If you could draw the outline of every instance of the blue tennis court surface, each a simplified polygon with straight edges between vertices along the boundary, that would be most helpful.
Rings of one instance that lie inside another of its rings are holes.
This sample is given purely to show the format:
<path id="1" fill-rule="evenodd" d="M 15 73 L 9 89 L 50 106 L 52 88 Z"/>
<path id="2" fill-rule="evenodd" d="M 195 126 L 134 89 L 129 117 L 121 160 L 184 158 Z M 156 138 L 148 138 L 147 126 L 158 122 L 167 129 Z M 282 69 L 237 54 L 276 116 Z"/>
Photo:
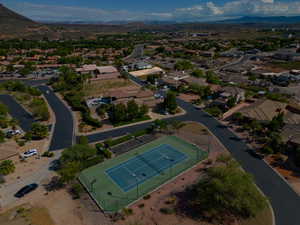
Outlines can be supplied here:
<path id="1" fill-rule="evenodd" d="M 173 167 L 177 164 L 188 158 L 187 155 L 177 150 L 169 144 L 164 144 L 142 154 L 140 154 L 129 160 L 109 169 L 105 171 L 108 176 L 125 192 L 127 192 L 134 188 L 138 185 L 143 183 L 147 180 L 162 173 L 169 168 Z"/>

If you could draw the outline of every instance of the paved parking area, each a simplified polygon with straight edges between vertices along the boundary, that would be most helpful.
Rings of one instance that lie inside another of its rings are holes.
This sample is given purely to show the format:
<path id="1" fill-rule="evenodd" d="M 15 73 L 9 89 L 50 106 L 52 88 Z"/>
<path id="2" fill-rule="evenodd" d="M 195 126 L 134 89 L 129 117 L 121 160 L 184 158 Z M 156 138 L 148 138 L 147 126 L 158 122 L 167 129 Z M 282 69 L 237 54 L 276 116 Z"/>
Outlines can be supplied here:
<path id="1" fill-rule="evenodd" d="M 136 148 L 152 141 L 156 139 L 157 138 L 153 135 L 149 134 L 150 135 L 145 135 L 129 141 L 125 143 L 124 143 L 112 148 L 112 152 L 116 155 L 120 155 L 125 153 Z"/>

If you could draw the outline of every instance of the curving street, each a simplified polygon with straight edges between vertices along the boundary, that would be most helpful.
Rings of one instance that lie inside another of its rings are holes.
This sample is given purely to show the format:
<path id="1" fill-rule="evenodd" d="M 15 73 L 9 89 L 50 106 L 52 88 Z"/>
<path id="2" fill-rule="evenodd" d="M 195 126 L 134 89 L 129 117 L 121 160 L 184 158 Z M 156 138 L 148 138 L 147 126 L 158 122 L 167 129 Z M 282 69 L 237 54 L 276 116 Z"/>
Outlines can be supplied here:
<path id="1" fill-rule="evenodd" d="M 253 175 L 256 183 L 268 198 L 269 198 L 274 210 L 277 225 L 299 225 L 300 215 L 298 212 L 300 207 L 300 198 L 280 176 L 262 160 L 256 159 L 247 152 L 248 146 L 227 128 L 222 125 L 219 121 L 201 110 L 195 109 L 193 105 L 178 99 L 178 103 L 186 112 L 186 114 L 175 118 L 171 118 L 166 120 L 193 121 L 204 124 L 220 141 L 231 153 L 236 160 L 240 162 L 241 166 L 249 173 Z M 49 150 L 53 151 L 65 148 L 71 146 L 73 143 L 73 120 L 71 112 L 49 87 L 45 86 L 40 86 L 39 88 L 45 96 L 56 116 L 56 122 L 54 131 Z M 101 141 L 109 138 L 127 134 L 147 127 L 152 123 L 147 121 L 147 123 L 135 125 L 98 133 L 96 134 L 88 135 L 89 142 Z"/>
<path id="2" fill-rule="evenodd" d="M 23 129 L 22 130 L 26 132 L 30 130 L 32 125 L 35 121 L 34 117 L 21 106 L 12 96 L 8 95 L 0 95 L 0 102 L 4 104 L 8 107 L 9 110 L 9 114 L 19 122 L 19 126 Z"/>
<path id="3" fill-rule="evenodd" d="M 63 149 L 68 147 L 72 145 L 73 143 L 74 138 L 73 129 L 74 128 L 72 114 L 71 112 L 64 104 L 55 94 L 48 86 L 39 86 L 38 88 L 42 91 L 50 106 L 55 114 L 56 122 L 54 126 L 54 130 L 52 139 L 50 145 L 49 150 L 51 151 Z"/>

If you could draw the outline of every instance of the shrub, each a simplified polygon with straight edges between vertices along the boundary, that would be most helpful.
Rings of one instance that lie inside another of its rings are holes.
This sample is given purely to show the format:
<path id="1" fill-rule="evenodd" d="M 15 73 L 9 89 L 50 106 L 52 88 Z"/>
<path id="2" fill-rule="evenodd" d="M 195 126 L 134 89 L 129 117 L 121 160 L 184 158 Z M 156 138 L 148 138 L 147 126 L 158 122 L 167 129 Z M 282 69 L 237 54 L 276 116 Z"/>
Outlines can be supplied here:
<path id="1" fill-rule="evenodd" d="M 104 142 L 107 146 L 111 147 L 122 143 L 128 141 L 132 139 L 132 135 L 128 135 L 115 139 L 109 139 Z"/>
<path id="2" fill-rule="evenodd" d="M 99 155 L 100 156 L 96 156 L 90 159 L 88 159 L 82 162 L 81 163 L 82 168 L 88 168 L 92 166 L 96 165 L 102 162 L 103 162 L 103 157 Z"/>
<path id="3" fill-rule="evenodd" d="M 222 110 L 218 107 L 210 107 L 212 108 L 207 108 L 205 111 L 211 115 L 215 117 L 219 117 L 222 113 Z"/>
<path id="4" fill-rule="evenodd" d="M 43 157 L 49 157 L 50 158 L 54 156 L 54 153 L 49 151 L 47 151 L 43 153 L 42 156 Z"/>
<path id="5" fill-rule="evenodd" d="M 42 139 L 48 136 L 48 132 L 49 132 L 48 126 L 38 123 L 33 123 L 31 129 L 32 138 L 37 139 Z"/>
<path id="6" fill-rule="evenodd" d="M 133 210 L 130 208 L 125 208 L 124 207 L 123 212 L 126 216 L 132 215 L 133 214 Z"/>
<path id="7" fill-rule="evenodd" d="M 105 150 L 102 150 L 102 155 L 103 153 L 104 157 L 109 159 L 112 158 L 112 152 L 107 149 L 103 149 Z"/>
<path id="8" fill-rule="evenodd" d="M 14 172 L 15 170 L 15 166 L 12 160 L 4 160 L 4 161 L 0 163 L 0 174 L 5 175 L 7 175 Z"/>
<path id="9" fill-rule="evenodd" d="M 274 153 L 273 149 L 269 146 L 264 146 L 266 147 L 263 147 L 261 151 L 263 151 L 261 152 L 267 155 L 272 154 Z"/>
<path id="10" fill-rule="evenodd" d="M 142 203 L 137 206 L 140 208 L 144 208 L 146 206 L 144 205 L 146 204 Z"/>
<path id="11" fill-rule="evenodd" d="M 6 142 L 5 141 L 5 134 L 1 129 L 0 131 L 0 143 Z"/>
<path id="12" fill-rule="evenodd" d="M 160 211 L 161 213 L 166 214 L 168 215 L 176 213 L 175 212 L 175 210 L 171 208 L 161 208 Z"/>
<path id="13" fill-rule="evenodd" d="M 26 141 L 22 140 L 16 140 L 17 144 L 21 147 L 25 145 Z"/>
<path id="14" fill-rule="evenodd" d="M 73 199 L 79 199 L 82 192 L 83 192 L 83 188 L 82 188 L 81 184 L 77 183 L 75 183 L 71 185 L 70 191 L 73 197 Z"/>
<path id="15" fill-rule="evenodd" d="M 139 137 L 145 135 L 149 133 L 147 129 L 145 129 L 143 130 L 137 131 L 131 134 L 135 137 Z"/>
<path id="16" fill-rule="evenodd" d="M 151 198 L 151 195 L 146 195 L 142 198 L 145 200 L 147 200 Z"/>
<path id="17" fill-rule="evenodd" d="M 87 145 L 89 142 L 87 137 L 85 136 L 80 136 L 79 139 L 79 144 L 82 144 Z"/>

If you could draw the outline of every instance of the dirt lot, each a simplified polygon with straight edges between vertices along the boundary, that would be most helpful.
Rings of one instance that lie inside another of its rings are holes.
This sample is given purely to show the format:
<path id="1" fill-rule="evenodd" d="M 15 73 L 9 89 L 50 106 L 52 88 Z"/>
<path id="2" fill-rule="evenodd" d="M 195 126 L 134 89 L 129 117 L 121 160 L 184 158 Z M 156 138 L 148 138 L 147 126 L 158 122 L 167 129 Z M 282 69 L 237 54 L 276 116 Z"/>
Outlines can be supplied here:
<path id="1" fill-rule="evenodd" d="M 29 204 L 24 204 L 9 210 L 6 212 L 2 214 L 0 214 L 0 224 L 3 225 L 54 225 L 52 218 L 51 218 L 47 209 L 43 207 L 34 207 Z"/>
<path id="2" fill-rule="evenodd" d="M 127 80 L 120 78 L 121 79 L 103 80 L 92 81 L 86 84 L 84 88 L 84 92 L 85 96 L 90 97 L 94 96 L 95 97 L 100 96 L 104 94 L 108 91 L 112 89 L 127 88 L 137 88 L 139 87 L 129 80 Z"/>
<path id="3" fill-rule="evenodd" d="M 13 161 L 16 167 L 16 168 L 15 172 L 5 177 L 6 181 L 6 184 L 12 183 L 16 181 L 22 176 L 29 176 L 32 172 L 37 170 L 38 168 L 42 166 L 50 160 L 49 158 L 40 157 L 34 156 L 29 158 L 24 161 L 20 161 L 19 154 L 20 154 L 28 150 L 29 149 L 36 149 L 38 150 L 40 155 L 47 150 L 47 147 L 49 142 L 49 138 L 46 139 L 38 141 L 31 141 L 25 144 L 25 146 L 20 147 L 14 140 L 10 140 L 0 145 L 0 151 L 7 149 L 15 151 L 17 153 L 15 156 L 8 158 Z"/>
<path id="4" fill-rule="evenodd" d="M 97 224 L 106 225 L 111 225 L 108 220 L 99 210 L 89 198 L 86 194 L 79 200 L 74 200 L 65 188 L 57 191 L 47 193 L 44 188 L 41 187 L 29 195 L 22 199 L 11 209 L 7 210 L 4 212 L 0 210 L 0 224 L 3 225 L 99 225 Z M 17 215 L 12 221 L 12 215 L 16 215 L 16 210 L 19 208 L 26 208 L 30 208 L 30 212 L 26 212 L 26 217 Z"/>

